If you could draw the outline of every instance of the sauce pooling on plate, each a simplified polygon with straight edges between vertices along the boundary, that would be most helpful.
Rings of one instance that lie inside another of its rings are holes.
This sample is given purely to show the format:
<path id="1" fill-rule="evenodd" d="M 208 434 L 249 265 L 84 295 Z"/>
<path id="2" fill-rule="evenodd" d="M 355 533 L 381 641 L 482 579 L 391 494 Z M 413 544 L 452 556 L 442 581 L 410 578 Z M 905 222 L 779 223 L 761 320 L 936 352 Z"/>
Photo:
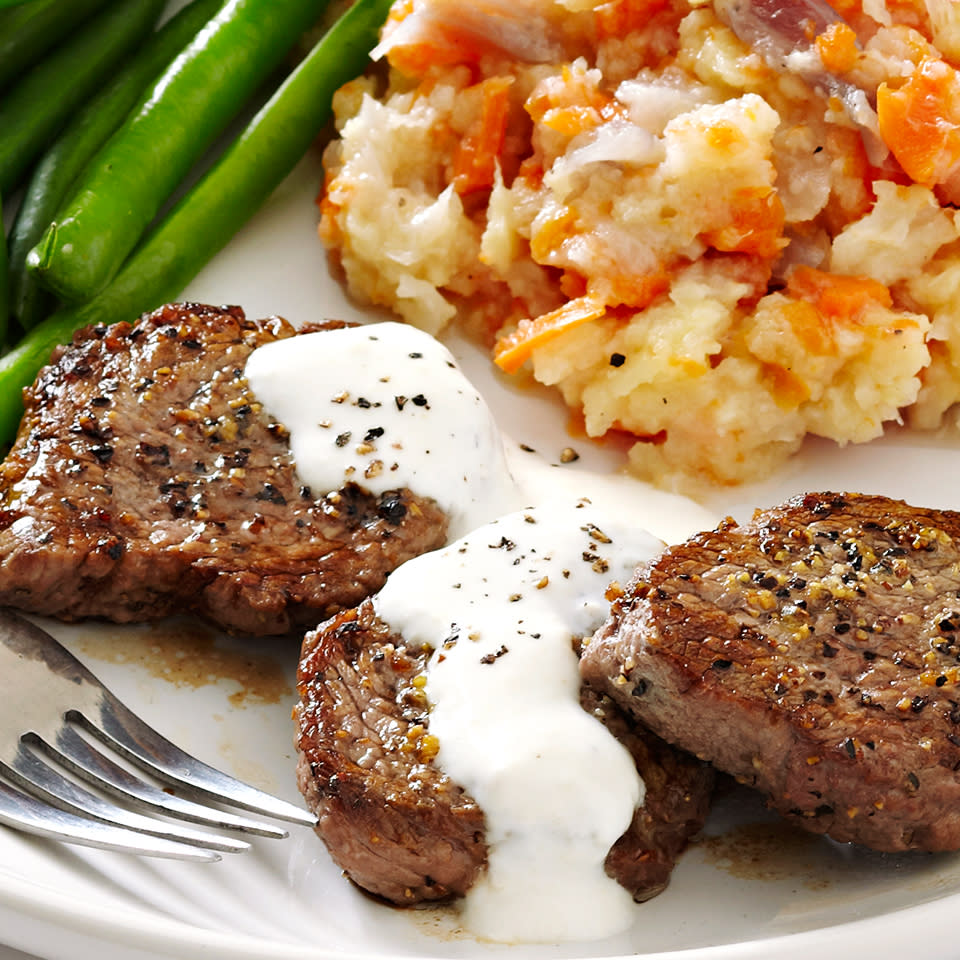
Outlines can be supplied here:
<path id="1" fill-rule="evenodd" d="M 246 376 L 259 401 L 289 430 L 291 450 L 300 475 L 317 495 L 335 491 L 352 481 L 376 494 L 404 487 L 434 499 L 450 517 L 450 536 L 459 536 L 521 504 L 506 463 L 500 434 L 483 398 L 461 372 L 450 352 L 426 333 L 399 323 L 386 323 L 305 334 L 261 346 L 248 357 Z"/>
<path id="2" fill-rule="evenodd" d="M 621 523 L 580 499 L 513 513 L 472 533 L 445 548 L 409 561 L 393 573 L 373 602 L 379 616 L 407 640 L 434 647 L 424 686 L 430 705 L 430 731 L 439 741 L 437 761 L 448 775 L 468 791 L 484 811 L 489 852 L 488 870 L 467 894 L 462 915 L 467 928 L 484 937 L 501 941 L 594 940 L 620 932 L 636 918 L 632 896 L 603 870 L 610 847 L 627 828 L 643 796 L 643 786 L 631 756 L 600 721 L 580 707 L 580 680 L 573 638 L 591 634 L 605 618 L 609 606 L 604 596 L 610 581 L 628 578 L 636 562 L 659 554 L 663 544 L 632 523 Z"/>

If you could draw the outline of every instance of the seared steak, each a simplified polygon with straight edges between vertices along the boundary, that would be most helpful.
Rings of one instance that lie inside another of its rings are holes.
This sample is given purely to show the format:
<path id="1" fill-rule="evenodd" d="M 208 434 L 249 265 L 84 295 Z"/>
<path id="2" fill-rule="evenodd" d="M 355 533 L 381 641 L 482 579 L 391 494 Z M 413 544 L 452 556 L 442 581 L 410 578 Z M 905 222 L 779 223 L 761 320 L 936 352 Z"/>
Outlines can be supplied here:
<path id="1" fill-rule="evenodd" d="M 584 686 L 581 691 L 581 702 L 584 708 L 595 713 L 613 734 L 628 749 L 645 784 L 644 802 L 636 810 L 630 827 L 615 843 L 606 859 L 606 872 L 630 891 L 636 901 L 645 901 L 662 892 L 667 886 L 677 858 L 703 825 L 708 813 L 714 784 L 713 768 L 689 754 L 675 748 L 621 710 L 610 698 Z"/>
<path id="2" fill-rule="evenodd" d="M 920 509 L 884 497 L 823 493 L 797 497 L 741 526 L 730 520 L 665 551 L 657 560 L 641 566 L 607 621 L 586 648 L 581 664 L 583 677 L 665 738 L 765 792 L 772 806 L 805 829 L 884 850 L 952 850 L 960 844 L 960 513 Z"/>
<path id="3" fill-rule="evenodd" d="M 397 903 L 412 903 L 465 893 L 486 860 L 483 815 L 476 803 L 431 762 L 438 745 L 428 733 L 426 695 L 413 682 L 425 670 L 429 652 L 411 649 L 377 617 L 369 600 L 353 611 L 346 611 L 305 637 L 298 674 L 299 703 L 295 711 L 299 755 L 298 776 L 300 788 L 310 809 L 319 815 L 318 832 L 338 864 L 364 889 Z"/>
<path id="4" fill-rule="evenodd" d="M 465 894 L 485 866 L 487 853 L 483 812 L 472 798 L 446 776 L 434 761 L 439 745 L 429 731 L 428 703 L 416 680 L 425 670 L 430 652 L 409 645 L 377 617 L 371 602 L 341 614 L 305 638 L 299 673 L 299 704 L 296 710 L 299 785 L 308 805 L 320 817 L 317 831 L 337 862 L 360 887 L 401 905 Z M 584 707 L 595 711 L 630 750 L 646 783 L 646 801 L 607 858 L 607 871 L 642 901 L 665 888 L 675 859 L 705 818 L 712 785 L 712 770 L 627 720 L 606 697 L 585 691 Z"/>
<path id="5" fill-rule="evenodd" d="M 313 625 L 382 587 L 387 573 L 407 559 L 444 543 L 447 521 L 437 505 L 404 489 L 375 497 L 352 485 L 330 497 L 317 497 L 298 480 L 283 426 L 267 416 L 250 392 L 243 373 L 247 356 L 260 344 L 296 335 L 293 327 L 282 319 L 248 320 L 240 309 L 190 305 L 168 305 L 132 324 L 87 328 L 56 353 L 25 394 L 25 413 L 16 442 L 0 469 L 0 604 L 67 619 L 95 616 L 126 622 L 158 618 L 176 612 L 193 612 L 228 630 L 259 635 L 284 633 L 300 625 Z"/>

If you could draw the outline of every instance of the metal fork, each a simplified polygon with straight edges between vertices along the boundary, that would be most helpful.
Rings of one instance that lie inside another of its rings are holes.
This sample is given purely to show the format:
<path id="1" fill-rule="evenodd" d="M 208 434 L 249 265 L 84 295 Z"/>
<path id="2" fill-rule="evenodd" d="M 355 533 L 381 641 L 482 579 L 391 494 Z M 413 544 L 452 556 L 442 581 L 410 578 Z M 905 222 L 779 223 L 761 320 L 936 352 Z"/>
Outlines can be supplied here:
<path id="1" fill-rule="evenodd" d="M 37 835 L 79 844 L 145 855 L 197 861 L 219 861 L 221 852 L 239 852 L 250 848 L 247 841 L 171 823 L 132 811 L 128 807 L 209 826 L 274 838 L 286 837 L 288 831 L 209 806 L 210 801 L 297 824 L 313 825 L 316 818 L 298 807 L 234 779 L 184 752 L 140 719 L 103 686 L 94 675 L 47 632 L 14 612 L 0 608 L 0 823 Z M 80 733 L 78 727 L 177 792 L 170 792 L 136 776 Z M 51 765 L 50 760 L 75 776 L 74 780 Z M 91 783 L 100 793 L 91 792 L 77 781 Z"/>

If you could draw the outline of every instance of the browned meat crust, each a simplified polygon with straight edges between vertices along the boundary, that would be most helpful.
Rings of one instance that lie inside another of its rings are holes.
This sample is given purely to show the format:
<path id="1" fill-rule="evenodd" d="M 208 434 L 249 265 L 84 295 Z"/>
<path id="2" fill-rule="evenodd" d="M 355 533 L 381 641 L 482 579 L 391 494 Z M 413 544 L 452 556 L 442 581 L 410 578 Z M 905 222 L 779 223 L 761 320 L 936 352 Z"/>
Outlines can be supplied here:
<path id="1" fill-rule="evenodd" d="M 631 825 L 612 847 L 605 864 L 606 872 L 628 890 L 638 902 L 650 899 L 666 889 L 677 859 L 694 835 L 702 828 L 708 814 L 714 783 L 714 768 L 689 754 L 673 747 L 642 725 L 632 720 L 608 698 L 584 686 L 581 697 L 584 708 L 595 712 L 610 730 L 629 750 L 645 785 L 644 804 L 637 808 Z"/>
<path id="2" fill-rule="evenodd" d="M 440 770 L 433 760 L 439 746 L 429 732 L 428 702 L 414 681 L 425 669 L 429 653 L 412 647 L 377 618 L 369 601 L 356 611 L 344 613 L 307 636 L 304 645 L 298 683 L 300 701 L 296 711 L 299 784 L 309 807 L 320 816 L 317 830 L 335 860 L 358 885 L 393 902 L 407 904 L 465 894 L 486 864 L 484 815 L 474 800 Z M 607 871 L 642 901 L 665 888 L 675 859 L 705 819 L 713 780 L 712 770 L 631 723 L 607 699 L 587 691 L 583 704 L 607 723 L 633 754 L 647 787 L 646 802 L 608 856 Z"/>
<path id="3" fill-rule="evenodd" d="M 883 497 L 824 493 L 797 497 L 741 526 L 730 520 L 664 552 L 657 560 L 641 566 L 608 621 L 587 647 L 581 663 L 584 678 L 667 739 L 766 793 L 772 806 L 805 829 L 884 850 L 952 850 L 960 843 L 960 513 L 915 508 Z"/>
<path id="4" fill-rule="evenodd" d="M 0 604 L 67 619 L 96 616 L 127 623 L 191 611 L 228 630 L 259 635 L 284 633 L 300 625 L 312 625 L 381 588 L 388 572 L 411 557 L 444 543 L 447 519 L 435 504 L 401 490 L 376 498 L 352 486 L 331 498 L 317 498 L 297 479 L 283 427 L 266 416 L 246 386 L 245 359 L 259 344 L 296 335 L 293 327 L 281 319 L 248 320 L 241 309 L 171 304 L 133 323 L 81 330 L 70 346 L 59 348 L 25 395 L 26 412 L 15 443 L 0 472 Z"/>
<path id="5" fill-rule="evenodd" d="M 360 887 L 396 903 L 407 904 L 464 894 L 486 862 L 483 814 L 475 802 L 431 761 L 438 747 L 428 732 L 426 696 L 413 682 L 423 673 L 430 653 L 409 647 L 377 618 L 369 601 L 341 615 L 305 637 L 298 676 L 299 705 L 294 709 L 299 753 L 298 780 L 309 808 L 319 815 L 318 832 L 336 861 Z"/>

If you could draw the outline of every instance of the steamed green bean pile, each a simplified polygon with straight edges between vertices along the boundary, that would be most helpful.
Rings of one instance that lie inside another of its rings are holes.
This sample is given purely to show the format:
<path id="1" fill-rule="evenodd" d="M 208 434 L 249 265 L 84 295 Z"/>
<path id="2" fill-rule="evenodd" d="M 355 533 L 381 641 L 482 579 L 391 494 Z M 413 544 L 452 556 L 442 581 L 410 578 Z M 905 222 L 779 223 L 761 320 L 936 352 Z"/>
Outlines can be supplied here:
<path id="1" fill-rule="evenodd" d="M 357 0 L 289 74 L 212 166 L 158 222 L 155 218 L 206 151 L 285 61 L 298 39 L 320 20 L 327 0 L 193 0 L 158 28 L 167 0 L 0 0 L 0 198 L 19 196 L 19 207 L 8 236 L 0 245 L 0 401 L 0 443 L 12 440 L 22 411 L 21 394 L 54 349 L 82 326 L 129 320 L 176 297 L 287 176 L 329 121 L 334 90 L 364 69 L 391 0 Z M 17 64 L 8 70 L 6 55 Z"/>

